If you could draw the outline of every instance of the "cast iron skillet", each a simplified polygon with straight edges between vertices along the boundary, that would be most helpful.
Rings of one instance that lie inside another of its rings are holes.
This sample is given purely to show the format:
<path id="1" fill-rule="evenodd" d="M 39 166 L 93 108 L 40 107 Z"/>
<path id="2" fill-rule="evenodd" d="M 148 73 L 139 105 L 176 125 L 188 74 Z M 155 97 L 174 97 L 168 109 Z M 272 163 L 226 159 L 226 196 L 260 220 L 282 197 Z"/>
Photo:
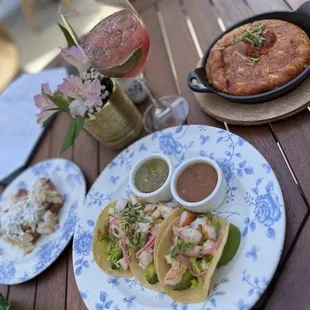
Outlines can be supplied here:
<path id="1" fill-rule="evenodd" d="M 264 19 L 277 19 L 290 22 L 298 26 L 304 30 L 310 38 L 310 1 L 307 1 L 300 6 L 296 11 L 280 12 L 271 12 L 253 16 L 234 25 L 228 29 L 217 38 L 213 42 L 204 55 L 201 63 L 201 67 L 196 69 L 189 73 L 188 78 L 188 85 L 194 92 L 209 93 L 213 93 L 230 101 L 249 104 L 254 103 L 261 103 L 275 99 L 287 93 L 296 87 L 308 77 L 310 73 L 310 65 L 308 67 L 291 81 L 273 90 L 256 95 L 242 96 L 235 96 L 226 94 L 213 88 L 206 78 L 205 71 L 205 64 L 212 47 L 223 35 L 240 26 L 245 24 Z"/>

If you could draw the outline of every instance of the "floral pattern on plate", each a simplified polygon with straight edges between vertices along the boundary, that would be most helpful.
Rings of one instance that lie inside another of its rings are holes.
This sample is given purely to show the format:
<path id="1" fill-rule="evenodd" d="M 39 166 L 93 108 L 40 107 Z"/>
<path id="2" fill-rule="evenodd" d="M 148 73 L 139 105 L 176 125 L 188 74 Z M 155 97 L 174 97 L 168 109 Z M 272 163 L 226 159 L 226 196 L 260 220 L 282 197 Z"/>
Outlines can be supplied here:
<path id="1" fill-rule="evenodd" d="M 266 288 L 274 273 L 282 252 L 285 233 L 285 209 L 282 194 L 277 179 L 270 166 L 259 152 L 242 138 L 224 130 L 212 127 L 211 126 L 180 126 L 157 132 L 138 141 L 123 151 L 106 167 L 92 187 L 86 198 L 86 208 L 82 210 L 74 238 L 73 253 L 73 260 L 76 280 L 80 291 L 81 296 L 89 309 L 109 309 L 118 310 L 135 309 L 210 310 L 246 310 L 251 308 L 257 301 Z M 130 195 L 130 190 L 128 186 L 128 178 L 130 169 L 141 157 L 156 152 L 167 154 L 175 166 L 179 165 L 185 160 L 195 156 L 210 157 L 218 163 L 223 171 L 227 182 L 227 196 L 223 204 L 214 212 L 239 227 L 242 234 L 240 247 L 233 261 L 217 270 L 214 279 L 214 285 L 207 300 L 201 303 L 193 304 L 182 304 L 174 302 L 164 293 L 153 292 L 145 288 L 133 278 L 124 279 L 107 275 L 96 265 L 88 243 L 93 233 L 96 220 L 100 212 L 108 203 L 121 197 Z"/>
<path id="2" fill-rule="evenodd" d="M 85 195 L 85 182 L 84 177 L 80 169 L 73 163 L 67 160 L 61 159 L 50 159 L 30 167 L 21 174 L 7 187 L 3 193 L 3 197 L 14 193 L 21 188 L 30 188 L 31 182 L 40 177 L 49 177 L 55 185 L 57 189 L 64 195 L 65 202 L 59 213 L 59 225 L 55 231 L 51 234 L 46 236 L 41 236 L 36 243 L 35 249 L 30 253 L 25 255 L 22 251 L 17 248 L 12 246 L 0 239 L 0 284 L 16 284 L 28 281 L 38 275 L 54 262 L 66 247 L 73 235 L 76 226 L 78 209 L 83 206 Z"/>

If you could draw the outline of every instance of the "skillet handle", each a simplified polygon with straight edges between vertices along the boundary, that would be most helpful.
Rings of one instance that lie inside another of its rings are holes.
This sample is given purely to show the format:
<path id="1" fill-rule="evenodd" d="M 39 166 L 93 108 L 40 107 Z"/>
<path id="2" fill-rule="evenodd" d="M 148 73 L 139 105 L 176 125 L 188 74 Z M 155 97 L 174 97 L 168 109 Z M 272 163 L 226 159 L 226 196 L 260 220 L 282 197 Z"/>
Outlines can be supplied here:
<path id="1" fill-rule="evenodd" d="M 205 74 L 205 70 L 202 66 L 202 68 L 198 68 L 190 72 L 188 76 L 188 85 L 190 89 L 196 92 L 208 92 L 206 93 L 214 92 L 208 88 L 205 82 L 206 82 Z"/>
<path id="2" fill-rule="evenodd" d="M 305 2 L 297 8 L 296 12 L 298 12 L 306 14 L 309 16 L 310 16 L 310 1 L 307 1 Z"/>

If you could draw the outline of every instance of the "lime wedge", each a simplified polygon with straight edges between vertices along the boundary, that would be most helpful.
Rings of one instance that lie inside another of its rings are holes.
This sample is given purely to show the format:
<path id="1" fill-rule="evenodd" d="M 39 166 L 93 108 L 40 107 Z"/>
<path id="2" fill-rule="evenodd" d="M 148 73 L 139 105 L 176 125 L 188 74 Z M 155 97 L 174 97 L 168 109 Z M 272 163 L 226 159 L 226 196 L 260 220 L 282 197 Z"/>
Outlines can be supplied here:
<path id="1" fill-rule="evenodd" d="M 142 47 L 138 47 L 132 54 L 123 64 L 109 68 L 110 69 L 101 70 L 101 73 L 107 76 L 112 77 L 122 77 L 135 68 L 139 62 L 142 55 Z"/>
<path id="2" fill-rule="evenodd" d="M 225 246 L 220 260 L 217 265 L 219 267 L 225 265 L 231 261 L 235 255 L 238 249 L 240 244 L 241 236 L 239 229 L 234 225 L 230 224 L 228 237 L 227 242 Z"/>

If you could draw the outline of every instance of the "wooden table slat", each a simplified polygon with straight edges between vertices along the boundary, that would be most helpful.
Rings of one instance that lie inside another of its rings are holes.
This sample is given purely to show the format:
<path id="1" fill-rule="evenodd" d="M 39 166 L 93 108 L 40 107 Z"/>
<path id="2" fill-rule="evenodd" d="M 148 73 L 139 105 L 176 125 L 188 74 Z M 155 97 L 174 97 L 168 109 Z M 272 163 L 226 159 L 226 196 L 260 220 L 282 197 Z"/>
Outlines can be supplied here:
<path id="1" fill-rule="evenodd" d="M 290 10 L 290 8 L 285 1 L 281 0 L 271 0 L 273 1 L 267 0 L 258 0 L 260 1 L 254 0 L 247 0 L 247 2 L 255 14 L 258 14 L 266 12 L 275 11 L 286 11 Z"/>
<path id="2" fill-rule="evenodd" d="M 273 128 L 278 139 L 286 155 L 298 181 L 309 203 L 310 201 L 310 192 L 309 163 L 308 158 L 309 154 L 310 134 L 310 129 L 309 125 L 310 119 L 310 114 L 307 109 L 295 116 L 283 121 L 273 124 Z"/>
<path id="3" fill-rule="evenodd" d="M 305 0 L 286 0 L 287 3 L 291 6 L 293 10 L 297 9 L 301 4 L 305 2 Z"/>
<path id="4" fill-rule="evenodd" d="M 265 309 L 268 310 L 306 310 L 310 309 L 310 300 L 309 296 L 310 292 L 310 270 L 309 265 L 310 255 L 309 251 L 310 229 L 310 219 L 308 219 L 292 253 L 285 266 L 285 270 L 282 273 L 270 299 Z"/>
<path id="5" fill-rule="evenodd" d="M 185 17 L 178 0 L 164 0 L 158 3 L 158 7 L 162 15 L 164 24 L 169 42 L 180 88 L 181 94 L 183 96 L 188 100 L 190 107 L 190 114 L 187 121 L 192 124 L 205 124 L 218 127 L 223 127 L 223 124 L 215 120 L 203 113 L 192 92 L 188 87 L 187 82 L 187 78 L 189 71 L 196 67 L 199 57 L 190 33 L 186 21 Z"/>
<path id="6" fill-rule="evenodd" d="M 37 290 L 34 310 L 46 309 L 46 305 L 50 305 L 48 309 L 57 310 L 65 309 L 66 295 L 67 271 L 67 256 L 68 252 L 67 248 L 61 255 L 48 269 L 38 276 L 37 281 Z M 67 129 L 68 123 L 70 119 L 68 115 L 60 113 L 56 118 L 51 127 L 50 131 L 51 136 L 49 158 L 57 158 L 62 145 L 63 138 Z M 72 147 L 60 157 L 72 160 Z"/>
<path id="7" fill-rule="evenodd" d="M 1 283 L 0 288 L 0 292 L 3 296 L 7 298 L 8 296 L 9 290 L 9 286 L 5 285 L 2 285 Z"/>
<path id="8" fill-rule="evenodd" d="M 68 266 L 67 287 L 67 295 L 66 306 L 66 310 L 85 310 L 87 309 L 80 295 L 80 293 L 78 289 L 77 284 L 75 280 L 74 272 L 73 268 L 74 268 L 72 260 L 72 242 L 69 247 L 68 256 Z"/>
<path id="9" fill-rule="evenodd" d="M 177 94 L 177 89 L 170 64 L 168 54 L 165 45 L 162 33 L 160 30 L 160 25 L 158 20 L 156 7 L 152 6 L 145 10 L 139 13 L 139 14 L 147 26 L 150 37 L 151 46 L 150 50 L 150 54 L 146 63 L 145 70 L 146 77 L 149 84 L 154 95 L 161 96 L 173 94 Z"/>
<path id="10" fill-rule="evenodd" d="M 10 286 L 9 295 L 9 299 L 12 305 L 13 309 L 33 310 L 34 308 L 36 289 L 37 279 L 35 278 L 28 282 L 24 283 L 18 285 Z"/>
<path id="11" fill-rule="evenodd" d="M 209 46 L 222 31 L 219 25 L 216 17 L 214 13 L 214 9 L 210 2 L 205 0 L 194 0 L 196 1 L 188 0 L 184 0 L 184 6 L 189 17 L 193 25 L 203 53 L 207 50 Z"/>
<path id="12" fill-rule="evenodd" d="M 37 277 L 37 287 L 35 305 L 35 310 L 64 310 L 66 302 L 66 294 L 67 272 L 67 267 L 68 253 L 66 249 L 56 261 L 41 274 Z"/>
<path id="13" fill-rule="evenodd" d="M 268 126 L 250 127 L 245 131 L 244 128 L 236 126 L 230 126 L 231 131 L 241 136 L 251 143 L 255 147 L 257 148 L 270 164 L 276 175 L 281 186 L 286 208 L 285 207 L 286 215 L 286 234 L 285 243 L 282 256 L 282 260 L 286 257 L 293 243 L 301 224 L 307 213 L 307 206 L 302 196 L 299 192 L 299 188 L 295 183 L 291 175 L 279 150 L 275 144 L 274 138 L 270 133 Z"/>
<path id="14" fill-rule="evenodd" d="M 99 157 L 98 142 L 92 137 L 84 130 L 82 130 L 79 137 L 75 142 L 73 148 L 73 159 L 76 164 L 80 167 L 84 174 L 87 183 L 89 188 L 95 181 L 98 175 L 99 171 Z M 74 275 L 74 268 L 72 260 L 72 244 L 71 242 L 68 252 L 68 259 L 67 282 L 67 291 L 66 310 L 82 310 L 86 308 L 78 290 Z"/>
<path id="15" fill-rule="evenodd" d="M 247 6 L 245 1 L 241 0 L 230 1 L 224 0 L 212 0 L 213 3 L 216 9 L 226 28 L 230 27 L 238 21 L 240 21 L 246 18 L 250 15 L 251 12 L 249 7 Z"/>

